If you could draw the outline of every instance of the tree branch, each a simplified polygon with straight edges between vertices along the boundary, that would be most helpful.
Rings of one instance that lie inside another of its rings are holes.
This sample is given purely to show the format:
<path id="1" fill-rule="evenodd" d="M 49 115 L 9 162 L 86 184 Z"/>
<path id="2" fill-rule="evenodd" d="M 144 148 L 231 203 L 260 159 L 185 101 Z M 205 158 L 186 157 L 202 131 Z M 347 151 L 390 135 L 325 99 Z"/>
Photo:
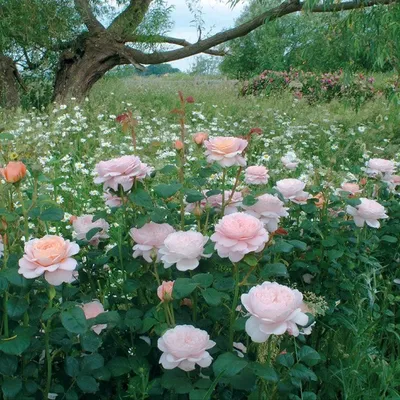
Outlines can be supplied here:
<path id="1" fill-rule="evenodd" d="M 155 52 L 148 54 L 137 51 L 136 58 L 139 62 L 146 64 L 157 64 L 180 59 L 204 52 L 215 46 L 233 39 L 244 36 L 261 26 L 266 22 L 272 21 L 286 15 L 304 10 L 315 13 L 345 11 L 377 5 L 387 5 L 400 1 L 398 0 L 370 0 L 363 2 L 357 0 L 328 5 L 317 5 L 310 9 L 305 9 L 305 3 L 300 3 L 299 0 L 288 0 L 277 6 L 261 14 L 253 19 L 234 28 L 220 32 L 208 38 L 186 46 L 182 48 L 163 52 Z"/>
<path id="2" fill-rule="evenodd" d="M 105 28 L 96 18 L 90 5 L 90 0 L 74 0 L 75 7 L 82 19 L 84 23 L 90 32 L 99 32 L 105 30 Z"/>

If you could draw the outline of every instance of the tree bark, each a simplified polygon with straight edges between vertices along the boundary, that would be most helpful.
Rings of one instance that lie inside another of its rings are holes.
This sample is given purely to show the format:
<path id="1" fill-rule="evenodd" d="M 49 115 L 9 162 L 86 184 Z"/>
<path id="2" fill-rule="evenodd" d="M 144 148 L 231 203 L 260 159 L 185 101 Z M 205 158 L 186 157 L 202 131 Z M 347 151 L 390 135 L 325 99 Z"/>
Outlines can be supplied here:
<path id="1" fill-rule="evenodd" d="M 19 75 L 15 62 L 10 58 L 0 53 L 0 107 L 7 108 L 14 108 L 19 106 L 20 102 L 20 98 L 18 89 L 18 85 Z"/>

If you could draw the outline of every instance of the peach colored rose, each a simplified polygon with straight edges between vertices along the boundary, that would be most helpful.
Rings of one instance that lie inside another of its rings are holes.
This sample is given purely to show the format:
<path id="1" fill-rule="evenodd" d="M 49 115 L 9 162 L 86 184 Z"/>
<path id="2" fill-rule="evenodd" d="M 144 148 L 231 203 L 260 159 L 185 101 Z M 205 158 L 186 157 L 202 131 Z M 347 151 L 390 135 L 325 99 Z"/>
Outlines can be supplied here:
<path id="1" fill-rule="evenodd" d="M 138 157 L 131 155 L 126 155 L 124 156 L 106 161 L 99 162 L 95 167 L 95 171 L 98 175 L 94 180 L 95 183 L 102 183 L 105 190 L 108 188 L 118 191 L 119 184 L 125 192 L 131 189 L 136 178 L 137 179 L 142 180 L 148 173 L 148 166 L 142 163 Z"/>
<path id="2" fill-rule="evenodd" d="M 164 241 L 163 247 L 160 248 L 159 252 L 161 256 L 161 260 L 164 264 L 164 268 L 169 268 L 174 264 L 176 264 L 176 268 L 180 271 L 192 270 L 198 267 L 200 258 L 203 257 L 209 258 L 211 255 L 204 254 L 204 247 L 208 240 L 208 237 L 202 235 L 201 233 L 192 231 L 179 231 L 170 234 Z"/>
<path id="3" fill-rule="evenodd" d="M 193 141 L 199 146 L 203 144 L 205 140 L 208 140 L 209 135 L 205 132 L 198 132 L 193 135 Z"/>
<path id="4" fill-rule="evenodd" d="M 325 203 L 325 198 L 322 192 L 319 193 L 312 197 L 317 200 L 314 204 L 317 206 L 315 207 L 321 208 L 319 209 L 324 208 L 323 207 Z"/>
<path id="5" fill-rule="evenodd" d="M 246 213 L 255 217 L 261 221 L 265 226 L 268 232 L 275 232 L 278 228 L 278 224 L 281 217 L 286 217 L 289 215 L 287 211 L 288 209 L 284 207 L 284 203 L 277 197 L 270 194 L 266 194 L 256 197 L 257 201 L 254 205 L 250 206 L 242 206 Z"/>
<path id="6" fill-rule="evenodd" d="M 25 253 L 19 261 L 19 268 L 18 273 L 29 279 L 37 278 L 43 274 L 47 282 L 53 285 L 57 286 L 64 282 L 69 283 L 75 281 L 75 276 L 74 271 L 77 265 L 77 261 L 71 257 L 79 252 L 79 247 L 76 243 L 65 240 L 61 237 L 53 235 L 47 235 L 40 239 L 33 239 L 25 243 Z"/>
<path id="7" fill-rule="evenodd" d="M 286 286 L 273 282 L 266 282 L 251 288 L 249 293 L 241 295 L 241 301 L 244 306 L 251 316 L 246 322 L 245 328 L 246 332 L 254 342 L 259 343 L 265 342 L 271 334 L 281 335 L 288 331 L 292 336 L 298 336 L 300 332 L 297 325 L 304 326 L 308 324 L 308 317 L 301 309 L 303 302 L 303 296 L 298 290 L 294 290 Z"/>
<path id="8" fill-rule="evenodd" d="M 211 236 L 211 240 L 215 243 L 215 248 L 218 254 L 222 258 L 228 258 L 233 262 L 238 262 L 247 254 L 253 252 L 258 252 L 262 251 L 269 238 L 267 231 L 263 228 L 263 223 L 256 218 L 245 213 L 234 213 L 225 216 L 220 220 L 215 227 L 215 233 Z"/>
<path id="9" fill-rule="evenodd" d="M 379 228 L 380 226 L 378 219 L 384 219 L 389 218 L 385 212 L 385 208 L 380 204 L 377 201 L 364 198 L 360 198 L 361 204 L 354 207 L 350 206 L 347 206 L 347 213 L 353 216 L 354 220 L 357 227 L 363 227 L 365 223 L 369 226 L 373 228 Z"/>
<path id="10" fill-rule="evenodd" d="M 183 149 L 184 147 L 184 145 L 182 141 L 178 140 L 176 140 L 174 144 L 175 149 L 178 150 L 178 151 Z"/>
<path id="11" fill-rule="evenodd" d="M 305 183 L 297 179 L 289 178 L 290 179 L 285 179 L 277 181 L 276 186 L 277 189 L 282 195 L 285 199 L 290 199 L 290 200 L 294 199 L 298 196 L 302 196 L 303 192 L 304 194 Z"/>
<path id="12" fill-rule="evenodd" d="M 243 151 L 244 151 L 248 144 L 247 140 L 242 139 L 233 137 L 215 137 L 205 141 L 204 142 L 206 149 L 205 153 L 207 157 L 207 161 L 211 163 L 215 161 L 223 167 L 228 167 L 232 166 L 237 165 L 244 167 L 246 164 L 246 162 L 242 155 Z"/>
<path id="13" fill-rule="evenodd" d="M 159 250 L 163 245 L 165 239 L 176 230 L 170 225 L 166 223 L 159 224 L 151 222 L 144 225 L 140 228 L 132 228 L 130 231 L 130 235 L 136 244 L 133 247 L 133 257 L 136 258 L 141 256 L 149 263 L 153 262 L 155 257 L 158 262 L 160 258 Z"/>
<path id="14" fill-rule="evenodd" d="M 161 285 L 157 288 L 157 295 L 161 301 L 161 302 L 168 301 L 172 300 L 172 294 L 174 283 L 174 281 L 163 281 Z"/>
<path id="15" fill-rule="evenodd" d="M 94 301 L 87 303 L 83 304 L 82 306 L 85 316 L 87 320 L 95 318 L 100 314 L 104 312 L 104 307 L 98 300 L 94 300 Z M 96 324 L 91 327 L 91 331 L 92 330 L 98 335 L 100 334 L 102 330 L 106 329 L 107 325 L 108 324 Z"/>
<path id="16" fill-rule="evenodd" d="M 268 169 L 263 166 L 251 166 L 246 168 L 245 173 L 245 183 L 250 184 L 258 185 L 267 184 L 268 182 L 269 177 L 268 173 Z"/>
<path id="17" fill-rule="evenodd" d="M 158 339 L 158 347 L 163 353 L 160 358 L 160 364 L 166 369 L 170 369 L 179 368 L 185 371 L 190 371 L 194 370 L 196 364 L 204 368 L 209 367 L 212 362 L 212 356 L 206 351 L 217 344 L 210 339 L 207 332 L 190 325 L 179 325 L 174 328 L 166 331 L 161 338 Z"/>
<path id="18" fill-rule="evenodd" d="M 90 231 L 95 228 L 102 229 L 96 233 L 89 241 L 90 245 L 96 246 L 99 244 L 100 240 L 109 238 L 107 232 L 109 229 L 109 224 L 103 219 L 98 219 L 93 222 L 93 215 L 85 215 L 78 217 L 75 217 L 72 223 L 76 235 L 76 239 L 86 241 L 86 234 Z"/>
<path id="19" fill-rule="evenodd" d="M 15 183 L 21 180 L 25 177 L 27 170 L 25 165 L 20 161 L 10 161 L 6 166 L 5 168 L 0 168 L 0 172 L 4 179 L 9 183 Z"/>

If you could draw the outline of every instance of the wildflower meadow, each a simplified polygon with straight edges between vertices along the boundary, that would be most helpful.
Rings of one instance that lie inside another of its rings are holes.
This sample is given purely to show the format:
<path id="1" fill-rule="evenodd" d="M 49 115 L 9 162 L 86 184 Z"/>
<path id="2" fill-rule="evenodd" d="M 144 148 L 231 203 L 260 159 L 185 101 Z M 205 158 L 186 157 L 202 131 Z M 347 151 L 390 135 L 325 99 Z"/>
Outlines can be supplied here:
<path id="1" fill-rule="evenodd" d="M 356 110 L 337 99 L 312 102 L 285 90 L 265 96 L 240 96 L 240 86 L 228 80 L 172 78 L 108 78 L 100 83 L 82 103 L 73 99 L 44 108 L 12 111 L 0 110 L 1 195 L 0 214 L 0 382 L 2 399 L 75 399 L 304 400 L 400 399 L 400 246 L 400 140 L 398 100 L 382 96 L 362 100 Z"/>

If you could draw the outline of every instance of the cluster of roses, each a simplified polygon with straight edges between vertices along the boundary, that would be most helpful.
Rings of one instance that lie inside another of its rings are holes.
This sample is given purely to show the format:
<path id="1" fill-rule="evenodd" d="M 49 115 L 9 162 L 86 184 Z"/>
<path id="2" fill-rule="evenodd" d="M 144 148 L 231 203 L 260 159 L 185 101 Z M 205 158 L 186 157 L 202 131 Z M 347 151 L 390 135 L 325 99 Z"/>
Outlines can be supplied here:
<path id="1" fill-rule="evenodd" d="M 220 258 L 229 258 L 234 264 L 240 261 L 248 254 L 262 252 L 269 240 L 269 233 L 276 231 L 280 218 L 288 215 L 284 202 L 276 195 L 266 194 L 258 196 L 255 205 L 246 206 L 241 203 L 241 195 L 234 190 L 207 197 L 196 205 L 187 205 L 187 211 L 192 211 L 197 207 L 214 207 L 224 211 L 210 238 L 196 231 L 176 231 L 170 224 L 149 222 L 140 228 L 132 228 L 130 234 L 134 242 L 133 257 L 142 257 L 149 263 L 162 263 L 165 269 L 175 265 L 178 271 L 192 270 L 198 267 L 201 258 L 211 256 L 205 252 L 205 244 L 211 239 Z M 301 292 L 276 283 L 264 282 L 242 295 L 241 300 L 250 316 L 246 323 L 246 331 L 254 342 L 264 342 L 272 334 L 278 335 L 286 333 L 297 337 L 300 332 L 298 326 L 303 327 L 302 334 L 309 334 L 307 310 Z M 25 253 L 19 262 L 19 273 L 29 280 L 43 275 L 49 284 L 56 285 L 75 280 L 77 261 L 72 257 L 79 252 L 79 245 L 57 236 L 48 235 L 42 238 L 30 240 L 25 245 Z M 187 371 L 194 369 L 196 364 L 206 368 L 213 361 L 207 350 L 215 345 L 206 332 L 189 325 L 181 325 L 169 330 L 158 340 L 158 347 L 163 353 L 159 362 L 166 368 L 180 368 Z M 151 173 L 151 168 L 134 156 L 124 156 L 116 159 L 101 162 L 96 165 L 96 183 L 102 183 L 107 194 L 116 205 L 121 205 L 126 192 L 131 190 L 136 180 L 142 180 Z M 235 166 L 242 168 L 247 165 L 243 155 L 248 143 L 245 139 L 230 137 L 216 137 L 208 140 L 203 136 L 200 141 L 204 144 L 208 162 L 217 162 L 224 168 Z M 361 199 L 361 205 L 347 208 L 358 227 L 365 223 L 373 227 L 379 227 L 378 219 L 387 218 L 383 206 L 373 200 Z M 84 240 L 88 231 L 98 227 L 98 231 L 90 240 L 92 245 L 97 245 L 101 239 L 107 239 L 108 223 L 103 220 L 93 221 L 93 216 L 85 215 L 72 220 L 77 239 Z M 276 182 L 276 189 L 284 200 L 304 204 L 312 196 L 305 190 L 305 183 L 297 179 L 284 179 Z M 369 163 L 367 172 L 386 179 L 396 180 L 393 162 L 386 160 L 372 159 Z M 269 180 L 268 170 L 263 166 L 250 166 L 245 171 L 245 183 L 253 185 L 265 185 Z M 171 301 L 174 281 L 160 283 L 157 293 L 160 300 Z M 101 304 L 96 301 L 82 306 L 88 319 L 104 311 Z M 353 195 L 361 192 L 356 183 L 345 183 L 340 190 Z M 95 330 L 98 334 L 106 326 L 95 326 Z M 239 205 L 244 211 L 238 211 Z"/>

